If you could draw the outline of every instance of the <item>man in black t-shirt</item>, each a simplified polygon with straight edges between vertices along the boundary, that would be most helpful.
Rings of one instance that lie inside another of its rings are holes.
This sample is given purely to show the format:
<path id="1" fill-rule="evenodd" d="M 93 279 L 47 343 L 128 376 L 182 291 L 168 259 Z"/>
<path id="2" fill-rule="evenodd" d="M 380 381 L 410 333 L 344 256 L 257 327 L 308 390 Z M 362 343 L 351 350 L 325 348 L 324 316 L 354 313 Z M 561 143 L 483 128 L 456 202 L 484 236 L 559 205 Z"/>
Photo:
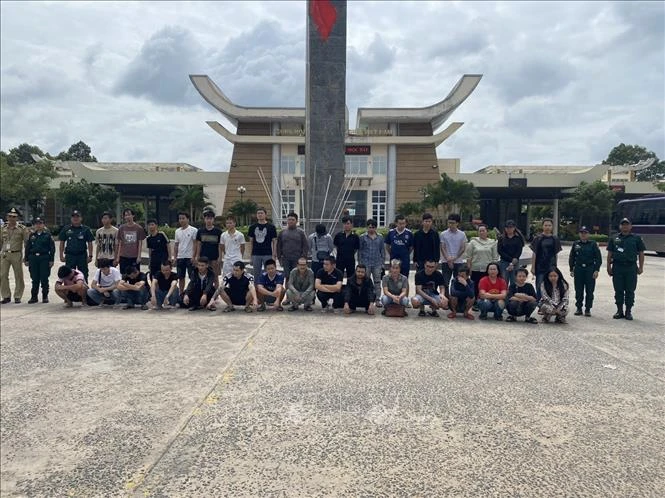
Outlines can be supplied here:
<path id="1" fill-rule="evenodd" d="M 210 266 L 216 276 L 219 277 L 221 265 L 220 256 L 220 249 L 222 230 L 214 225 L 215 213 L 211 210 L 206 210 L 203 214 L 205 223 L 204 227 L 198 229 L 194 243 L 194 247 L 193 260 L 195 261 L 200 257 L 204 257 L 208 258 Z"/>
<path id="2" fill-rule="evenodd" d="M 124 309 L 134 308 L 135 305 L 140 305 L 142 310 L 147 310 L 148 292 L 148 284 L 146 275 L 134 266 L 130 266 L 120 282 L 118 284 L 118 290 L 120 290 L 122 300 L 127 301 L 123 308 Z"/>
<path id="3" fill-rule="evenodd" d="M 166 309 L 177 305 L 179 298 L 178 279 L 177 274 L 172 271 L 171 263 L 167 260 L 162 262 L 160 271 L 153 276 L 151 288 L 151 304 L 154 309 L 162 308 Z"/>
<path id="4" fill-rule="evenodd" d="M 159 273 L 162 262 L 167 260 L 171 261 L 170 246 L 169 240 L 164 232 L 158 230 L 158 224 L 156 218 L 147 220 L 148 235 L 146 238 L 146 247 L 148 248 L 149 256 L 149 271 L 151 278 Z"/>
<path id="5" fill-rule="evenodd" d="M 348 215 L 341 219 L 343 226 L 343 231 L 337 233 L 334 238 L 334 244 L 337 252 L 336 261 L 336 265 L 339 270 L 346 274 L 347 279 L 351 278 L 355 275 L 356 259 L 356 253 L 359 249 L 360 245 L 360 240 L 357 234 L 353 231 L 353 224 L 352 220 Z"/>
<path id="6" fill-rule="evenodd" d="M 429 305 L 431 309 L 429 315 L 435 317 L 439 316 L 437 309 L 446 309 L 448 306 L 448 301 L 445 295 L 446 282 L 442 273 L 436 269 L 439 264 L 435 261 L 426 259 L 424 262 L 424 269 L 417 272 L 415 276 L 416 294 L 412 299 L 412 306 L 420 309 L 418 316 L 426 316 L 425 306 Z"/>
<path id="7" fill-rule="evenodd" d="M 258 208 L 256 214 L 258 222 L 249 226 L 248 233 L 250 244 L 249 252 L 251 257 L 254 278 L 257 280 L 264 268 L 265 261 L 272 259 L 277 260 L 276 248 L 277 240 L 277 232 L 275 226 L 266 220 L 266 212 L 264 208 Z"/>
<path id="8" fill-rule="evenodd" d="M 323 259 L 323 268 L 318 271 L 315 280 L 315 286 L 317 297 L 321 303 L 322 307 L 324 311 L 333 312 L 333 308 L 342 308 L 344 305 L 343 293 L 342 289 L 343 273 L 335 267 L 335 258 L 331 256 Z"/>
<path id="9" fill-rule="evenodd" d="M 255 288 L 253 284 L 254 280 L 252 275 L 246 273 L 244 262 L 239 261 L 234 264 L 231 274 L 223 276 L 223 284 L 217 291 L 211 300 L 208 308 L 214 310 L 217 297 L 220 297 L 226 305 L 224 312 L 230 312 L 235 311 L 235 306 L 245 306 L 245 311 L 250 312 L 255 311 L 257 304 L 257 297 Z"/>

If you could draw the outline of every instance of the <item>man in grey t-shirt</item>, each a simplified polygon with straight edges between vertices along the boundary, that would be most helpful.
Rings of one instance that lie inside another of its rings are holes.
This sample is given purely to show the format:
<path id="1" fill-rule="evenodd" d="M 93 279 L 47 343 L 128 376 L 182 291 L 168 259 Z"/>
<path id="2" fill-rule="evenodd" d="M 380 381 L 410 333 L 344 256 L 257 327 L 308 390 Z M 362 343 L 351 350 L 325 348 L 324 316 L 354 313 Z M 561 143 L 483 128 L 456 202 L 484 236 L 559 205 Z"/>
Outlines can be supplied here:
<path id="1" fill-rule="evenodd" d="M 381 283 L 383 291 L 383 295 L 381 297 L 381 303 L 385 306 L 392 303 L 400 304 L 405 307 L 408 306 L 408 299 L 409 287 L 408 278 L 401 274 L 401 261 L 397 259 L 392 259 L 390 265 L 390 269 L 388 274 L 384 276 Z"/>

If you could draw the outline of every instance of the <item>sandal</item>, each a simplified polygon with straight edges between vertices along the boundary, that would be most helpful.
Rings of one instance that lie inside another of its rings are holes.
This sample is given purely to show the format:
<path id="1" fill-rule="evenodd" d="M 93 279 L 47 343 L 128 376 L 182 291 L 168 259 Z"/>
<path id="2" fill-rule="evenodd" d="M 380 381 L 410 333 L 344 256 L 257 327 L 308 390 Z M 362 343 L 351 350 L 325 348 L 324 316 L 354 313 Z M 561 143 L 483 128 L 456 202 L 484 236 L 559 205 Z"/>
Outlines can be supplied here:
<path id="1" fill-rule="evenodd" d="M 473 314 L 469 313 L 465 313 L 463 317 L 469 320 L 475 320 L 475 316 Z"/>
<path id="2" fill-rule="evenodd" d="M 227 305 L 225 309 L 223 310 L 226 314 L 227 313 L 235 311 L 235 307 L 232 305 Z"/>
<path id="3" fill-rule="evenodd" d="M 538 322 L 536 318 L 532 317 L 529 317 L 525 319 L 525 321 L 526 323 L 537 324 Z"/>
<path id="4" fill-rule="evenodd" d="M 213 312 L 217 310 L 216 306 L 213 305 L 208 307 L 208 310 Z"/>
<path id="5" fill-rule="evenodd" d="M 511 315 L 509 315 L 506 319 L 505 321 L 508 322 L 514 322 L 516 321 L 516 317 Z"/>
<path id="6" fill-rule="evenodd" d="M 456 318 L 456 314 L 455 312 L 451 312 L 447 314 L 447 317 L 450 319 L 454 319 Z"/>
<path id="7" fill-rule="evenodd" d="M 280 312 L 284 311 L 284 308 L 280 305 L 275 307 L 275 311 Z"/>
<path id="8" fill-rule="evenodd" d="M 245 306 L 245 312 L 248 313 L 252 313 L 253 311 L 253 306 L 250 304 L 249 304 Z"/>

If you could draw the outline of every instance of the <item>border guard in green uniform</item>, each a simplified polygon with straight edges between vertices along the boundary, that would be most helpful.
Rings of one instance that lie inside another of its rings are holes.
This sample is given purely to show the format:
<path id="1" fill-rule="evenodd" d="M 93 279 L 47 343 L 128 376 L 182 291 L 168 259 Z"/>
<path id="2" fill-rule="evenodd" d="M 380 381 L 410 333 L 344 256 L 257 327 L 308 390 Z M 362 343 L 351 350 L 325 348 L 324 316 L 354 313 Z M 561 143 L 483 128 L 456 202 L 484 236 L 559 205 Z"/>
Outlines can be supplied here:
<path id="1" fill-rule="evenodd" d="M 15 282 L 14 301 L 17 305 L 20 303 L 25 288 L 22 264 L 24 243 L 29 233 L 28 229 L 22 224 L 17 222 L 21 213 L 13 206 L 7 213 L 7 221 L 0 230 L 0 293 L 2 298 L 1 303 L 6 304 L 11 302 L 11 290 L 9 284 L 9 269 L 13 269 Z"/>
<path id="2" fill-rule="evenodd" d="M 612 279 L 615 292 L 615 301 L 618 311 L 613 315 L 614 319 L 626 318 L 628 320 L 633 320 L 632 311 L 637 283 L 637 276 L 643 273 L 645 244 L 640 236 L 631 233 L 632 225 L 628 218 L 623 218 L 620 222 L 620 232 L 614 237 L 609 239 L 608 246 L 607 270 Z"/>
<path id="3" fill-rule="evenodd" d="M 582 226 L 579 230 L 579 240 L 574 243 L 571 249 L 569 257 L 570 274 L 574 279 L 576 303 L 576 310 L 575 315 L 579 316 L 583 314 L 582 309 L 583 303 L 585 308 L 584 316 L 590 317 L 594 296 L 595 285 L 602 263 L 602 258 L 600 250 L 596 242 L 589 239 L 589 231 L 586 226 Z"/>
<path id="4" fill-rule="evenodd" d="M 32 282 L 31 293 L 31 299 L 27 302 L 30 304 L 37 303 L 40 283 L 42 290 L 42 303 L 48 303 L 49 281 L 51 269 L 54 263 L 55 253 L 55 245 L 51 233 L 44 227 L 44 221 L 40 218 L 34 218 L 33 223 L 34 229 L 26 241 L 24 262 L 28 267 Z"/>
<path id="5" fill-rule="evenodd" d="M 92 261 L 93 253 L 92 242 L 94 238 L 89 227 L 82 224 L 82 217 L 80 211 L 74 210 L 71 214 L 71 224 L 63 227 L 59 235 L 60 245 L 60 260 L 67 266 L 72 269 L 77 269 L 82 272 L 87 284 L 88 278 L 88 264 Z"/>

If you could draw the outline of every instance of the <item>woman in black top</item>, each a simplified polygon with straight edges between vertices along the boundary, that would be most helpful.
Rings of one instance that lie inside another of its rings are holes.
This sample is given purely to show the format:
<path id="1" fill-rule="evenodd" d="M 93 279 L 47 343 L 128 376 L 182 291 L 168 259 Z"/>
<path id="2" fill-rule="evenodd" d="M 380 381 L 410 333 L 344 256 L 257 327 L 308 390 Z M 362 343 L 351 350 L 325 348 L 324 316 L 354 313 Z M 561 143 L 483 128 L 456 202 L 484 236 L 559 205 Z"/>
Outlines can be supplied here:
<path id="1" fill-rule="evenodd" d="M 514 220 L 506 220 L 503 234 L 499 238 L 497 248 L 500 258 L 499 266 L 502 277 L 510 285 L 515 284 L 515 277 L 519 264 L 519 259 L 522 253 L 524 245 L 524 238 L 517 228 Z"/>
<path id="2" fill-rule="evenodd" d="M 543 232 L 534 238 L 530 246 L 532 253 L 531 273 L 535 275 L 536 281 L 536 290 L 539 300 L 541 296 L 541 285 L 545 279 L 551 267 L 557 267 L 557 255 L 562 249 L 559 238 L 553 234 L 553 223 L 552 219 L 546 218 L 542 222 Z"/>

